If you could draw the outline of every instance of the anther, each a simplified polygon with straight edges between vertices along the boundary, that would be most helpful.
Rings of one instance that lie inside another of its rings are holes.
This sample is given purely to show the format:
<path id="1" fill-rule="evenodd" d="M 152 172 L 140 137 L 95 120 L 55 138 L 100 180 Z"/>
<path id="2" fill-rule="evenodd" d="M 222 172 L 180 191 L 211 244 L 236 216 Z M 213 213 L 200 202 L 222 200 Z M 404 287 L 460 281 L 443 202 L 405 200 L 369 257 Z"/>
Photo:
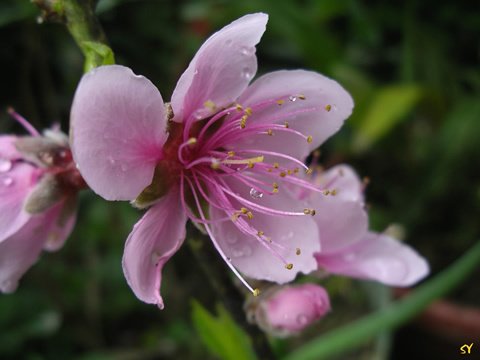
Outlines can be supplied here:
<path id="1" fill-rule="evenodd" d="M 285 268 L 289 270 L 292 270 L 293 268 L 293 264 L 291 263 L 289 263 L 285 265 Z"/>
<path id="2" fill-rule="evenodd" d="M 326 189 L 328 190 L 324 190 L 323 193 L 323 195 L 329 195 L 330 194 L 330 190 Z"/>
<path id="3" fill-rule="evenodd" d="M 314 216 L 316 214 L 316 210 L 312 209 L 305 208 L 303 212 L 306 215 L 310 215 Z"/>
<path id="4" fill-rule="evenodd" d="M 247 214 L 248 210 L 247 208 L 243 207 L 240 209 L 240 212 L 243 214 Z"/>
<path id="5" fill-rule="evenodd" d="M 260 290 L 257 288 L 255 288 L 253 292 L 253 296 L 257 297 L 258 296 L 260 295 Z"/>
<path id="6" fill-rule="evenodd" d="M 293 171 L 295 174 L 299 173 L 299 168 L 294 168 Z"/>
<path id="7" fill-rule="evenodd" d="M 215 160 L 212 160 L 211 167 L 212 169 L 217 170 L 220 168 L 220 163 L 217 159 L 213 159 Z"/>
<path id="8" fill-rule="evenodd" d="M 252 111 L 251 107 L 248 107 L 244 110 L 246 115 L 248 116 L 252 115 Z"/>
<path id="9" fill-rule="evenodd" d="M 262 231 L 258 231 L 257 234 L 259 236 L 263 236 L 264 234 L 264 232 Z"/>
<path id="10" fill-rule="evenodd" d="M 279 106 L 283 105 L 285 101 L 283 100 L 277 100 L 276 102 Z"/>
<path id="11" fill-rule="evenodd" d="M 313 139 L 313 138 L 310 134 L 307 138 L 307 143 L 312 143 Z"/>
<path id="12" fill-rule="evenodd" d="M 286 177 L 287 173 L 283 171 L 282 172 L 281 171 L 279 175 L 282 177 Z"/>
<path id="13" fill-rule="evenodd" d="M 242 105 L 238 104 L 236 104 L 235 107 L 237 111 L 242 111 L 243 109 Z"/>
<path id="14" fill-rule="evenodd" d="M 269 136 L 273 136 L 273 133 L 272 129 L 268 129 L 267 131 L 267 135 Z"/>
<path id="15" fill-rule="evenodd" d="M 197 143 L 197 139 L 195 137 L 191 137 L 193 138 L 188 139 L 187 143 L 190 145 L 196 144 Z"/>
<path id="16" fill-rule="evenodd" d="M 330 112 L 332 107 L 330 104 L 328 104 L 325 106 L 325 110 L 328 112 Z"/>
<path id="17" fill-rule="evenodd" d="M 296 253 L 295 251 L 296 255 L 300 255 L 301 253 L 301 249 L 300 248 L 296 248 Z"/>
<path id="18" fill-rule="evenodd" d="M 306 169 L 305 171 L 307 175 L 311 175 L 313 173 L 313 169 L 311 168 Z"/>
<path id="19" fill-rule="evenodd" d="M 228 157 L 232 157 L 235 156 L 235 152 L 233 151 L 228 151 L 227 153 Z"/>
<path id="20" fill-rule="evenodd" d="M 247 166 L 248 166 L 248 168 L 252 169 L 254 167 L 254 163 L 253 162 L 249 162 Z"/>
<path id="21" fill-rule="evenodd" d="M 273 165 L 274 168 L 277 169 L 279 168 L 279 163 L 278 162 L 274 162 Z"/>
<path id="22" fill-rule="evenodd" d="M 246 115 L 242 116 L 242 117 L 240 121 L 240 126 L 243 130 L 246 126 L 247 115 Z"/>
<path id="23" fill-rule="evenodd" d="M 298 98 L 301 100 L 305 100 L 306 98 L 306 96 L 302 94 L 298 95 Z"/>
<path id="24" fill-rule="evenodd" d="M 288 175 L 292 175 L 293 171 L 289 169 L 288 168 L 287 173 Z"/>
<path id="25" fill-rule="evenodd" d="M 253 213 L 249 211 L 246 213 L 246 215 L 249 220 L 253 219 Z"/>
<path id="26" fill-rule="evenodd" d="M 337 190 L 336 189 L 332 189 L 330 193 L 333 197 L 334 196 L 337 194 Z"/>
<path id="27" fill-rule="evenodd" d="M 285 128 L 289 128 L 289 124 L 286 120 L 285 123 Z"/>

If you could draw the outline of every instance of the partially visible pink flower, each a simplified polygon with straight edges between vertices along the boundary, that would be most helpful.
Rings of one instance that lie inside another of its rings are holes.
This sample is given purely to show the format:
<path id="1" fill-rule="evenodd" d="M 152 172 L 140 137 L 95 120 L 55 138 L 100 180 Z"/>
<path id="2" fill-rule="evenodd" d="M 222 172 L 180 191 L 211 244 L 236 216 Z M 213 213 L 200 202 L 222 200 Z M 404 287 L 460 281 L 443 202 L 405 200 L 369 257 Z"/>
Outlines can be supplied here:
<path id="1" fill-rule="evenodd" d="M 252 293 L 258 294 L 245 280 L 239 272 L 249 277 L 283 283 L 293 280 L 298 272 L 309 273 L 317 267 L 314 256 L 320 249 L 317 227 L 312 217 L 314 211 L 295 200 L 284 183 L 310 189 L 314 188 L 296 175 L 307 168 L 303 162 L 308 154 L 338 130 L 351 112 L 353 105 L 351 97 L 338 83 L 317 73 L 301 70 L 279 71 L 264 75 L 249 85 L 257 70 L 256 47 L 266 27 L 267 14 L 252 14 L 240 18 L 213 35 L 203 44 L 179 80 L 169 103 L 165 103 L 156 87 L 147 79 L 122 66 L 104 66 L 93 70 L 83 77 L 76 92 L 71 112 L 72 148 L 75 160 L 88 185 L 98 194 L 108 200 L 128 200 L 142 208 L 150 207 L 128 237 L 123 258 L 123 267 L 127 282 L 140 300 L 163 307 L 163 300 L 160 295 L 161 272 L 164 265 L 179 248 L 185 238 L 185 225 L 188 218 L 210 236 L 214 246 L 226 263 Z"/>
<path id="2" fill-rule="evenodd" d="M 85 185 L 72 160 L 67 136 L 55 130 L 47 130 L 44 136 L 40 136 L 25 120 L 12 111 L 12 115 L 25 125 L 32 135 L 21 137 L 6 135 L 0 136 L 0 292 L 9 293 L 15 290 L 21 277 L 37 260 L 42 250 L 54 251 L 60 248 L 70 233 L 75 222 L 75 199 L 78 189 Z"/>
<path id="3" fill-rule="evenodd" d="M 422 279 L 429 273 L 429 266 L 425 259 L 409 246 L 383 233 L 377 233 L 368 230 L 368 216 L 364 206 L 363 185 L 353 169 L 344 165 L 339 165 L 323 173 L 319 172 L 313 174 L 310 180 L 314 185 L 324 189 L 330 195 L 322 196 L 317 193 L 307 192 L 300 193 L 299 198 L 318 210 L 314 219 L 319 230 L 322 249 L 316 256 L 318 267 L 330 273 L 365 279 L 375 280 L 388 285 L 397 286 L 410 286 Z"/>
<path id="4" fill-rule="evenodd" d="M 285 337 L 298 333 L 322 318 L 330 311 L 330 303 L 327 291 L 323 287 L 313 284 L 302 284 L 304 285 L 286 286 L 277 286 L 269 290 L 256 299 L 247 304 L 246 309 L 249 321 L 254 322 L 263 330 L 272 335 L 279 337 Z"/>

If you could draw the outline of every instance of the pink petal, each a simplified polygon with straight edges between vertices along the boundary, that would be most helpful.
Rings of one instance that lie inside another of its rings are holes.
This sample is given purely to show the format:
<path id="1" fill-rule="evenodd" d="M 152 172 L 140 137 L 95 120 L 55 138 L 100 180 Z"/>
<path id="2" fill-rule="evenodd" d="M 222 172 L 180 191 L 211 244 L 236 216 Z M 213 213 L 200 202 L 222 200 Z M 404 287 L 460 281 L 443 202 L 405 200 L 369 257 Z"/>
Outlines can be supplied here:
<path id="1" fill-rule="evenodd" d="M 66 240 L 70 235 L 73 229 L 76 222 L 76 209 L 71 209 L 65 208 L 65 204 L 60 207 L 56 206 L 56 208 L 49 211 L 51 217 L 55 217 L 58 221 L 53 222 L 52 226 L 50 230 L 47 238 L 44 244 L 43 249 L 47 251 L 57 251 L 62 248 Z M 77 204 L 69 204 L 70 207 Z"/>
<path id="2" fill-rule="evenodd" d="M 16 290 L 18 282 L 23 275 L 37 260 L 46 241 L 54 228 L 63 204 L 59 204 L 54 207 L 45 213 L 41 215 L 32 216 L 26 224 L 14 234 L 0 243 L 0 292 L 10 293 Z"/>
<path id="3" fill-rule="evenodd" d="M 342 164 L 333 167 L 323 173 L 313 175 L 311 181 L 321 187 L 326 187 L 331 190 L 335 189 L 336 193 L 335 198 L 340 200 L 364 202 L 364 186 L 358 175 L 356 173 L 354 169 L 347 165 Z"/>
<path id="4" fill-rule="evenodd" d="M 265 30 L 268 18 L 266 14 L 258 13 L 245 16 L 233 22 L 211 36 L 200 48 L 179 80 L 172 96 L 172 107 L 175 115 L 174 120 L 181 123 L 192 115 L 199 119 L 207 117 L 215 111 L 203 105 L 208 101 L 213 102 L 218 109 L 225 107 L 234 102 L 245 89 L 257 71 L 257 62 L 255 54 L 255 46 L 259 41 Z"/>
<path id="5" fill-rule="evenodd" d="M 24 201 L 35 185 L 37 180 L 37 170 L 31 165 L 24 163 L 15 163 L 9 171 L 4 172 L 0 172 L 0 243 L 11 236 L 23 226 L 30 219 L 31 215 L 24 210 Z"/>
<path id="6" fill-rule="evenodd" d="M 137 297 L 144 302 L 158 305 L 162 310 L 164 306 L 163 300 L 160 294 L 161 272 L 164 265 L 175 253 L 182 244 L 186 234 L 185 226 L 187 218 L 181 206 L 178 192 L 172 190 L 147 211 L 140 221 L 135 225 L 126 242 L 123 259 L 123 270 L 128 283 Z"/>
<path id="7" fill-rule="evenodd" d="M 108 200 L 133 200 L 151 183 L 156 165 L 162 154 L 162 147 L 168 136 L 166 132 L 167 119 L 162 98 L 156 87 L 145 77 L 136 75 L 127 67 L 115 65 L 98 67 L 84 75 L 77 89 L 71 111 L 71 139 L 73 155 L 81 173 L 88 184 L 96 193 Z"/>
<path id="8" fill-rule="evenodd" d="M 277 336 L 288 336 L 303 330 L 316 321 L 324 317 L 326 313 L 330 311 L 330 303 L 328 294 L 324 288 L 318 285 L 312 284 L 303 284 L 296 286 L 286 286 L 280 288 L 271 295 L 267 294 L 265 299 L 261 303 L 257 310 L 256 316 L 257 322 L 262 329 Z"/>
<path id="9" fill-rule="evenodd" d="M 370 232 L 364 236 L 362 240 L 355 244 L 333 253 L 322 253 L 317 256 L 317 260 L 320 267 L 325 268 L 328 272 L 364 279 L 369 279 L 378 281 L 388 285 L 397 286 L 410 286 L 422 279 L 429 273 L 429 267 L 427 262 L 417 252 L 407 245 L 400 242 L 386 235 Z"/>
<path id="10" fill-rule="evenodd" d="M 2 169 L 7 167 L 6 162 L 9 161 L 13 161 L 21 158 L 21 154 L 18 151 L 15 146 L 15 142 L 19 137 L 8 135 L 2 135 L 0 138 L 0 174 L 2 171 Z"/>
<path id="11" fill-rule="evenodd" d="M 312 136 L 313 141 L 309 143 L 305 140 L 296 136 L 279 131 L 273 131 L 274 136 L 257 135 L 246 141 L 243 147 L 255 148 L 255 145 L 262 146 L 262 149 L 286 153 L 302 160 L 341 127 L 345 119 L 350 116 L 353 106 L 353 101 L 350 95 L 336 82 L 318 73 L 301 70 L 288 71 L 284 70 L 266 74 L 251 84 L 237 101 L 244 107 L 252 107 L 254 113 L 247 119 L 247 125 L 275 123 L 282 124 L 288 121 L 289 127 L 302 133 L 306 136 Z M 257 105 L 266 101 L 273 101 L 273 103 L 262 110 L 255 111 Z M 277 105 L 275 99 L 284 99 L 283 105 Z M 329 104 L 330 111 L 325 110 Z M 300 98 L 305 96 L 304 101 Z"/>
<path id="12" fill-rule="evenodd" d="M 311 216 L 275 216 L 263 214 L 252 210 L 254 217 L 248 223 L 271 239 L 280 246 L 272 246 L 287 262 L 293 264 L 293 269 L 289 270 L 285 268 L 285 264 L 270 251 L 265 248 L 255 237 L 241 233 L 231 221 L 218 223 L 212 226 L 213 233 L 227 257 L 231 258 L 232 263 L 241 272 L 251 278 L 271 281 L 279 283 L 285 283 L 293 280 L 299 272 L 308 273 L 316 269 L 316 263 L 313 255 L 320 250 L 320 243 L 318 239 L 318 229 Z M 260 199 L 252 199 L 249 194 L 249 188 L 232 180 L 230 182 L 232 190 L 244 198 L 270 208 L 286 211 L 303 211 L 302 203 L 294 200 L 286 191 L 273 195 L 265 195 Z M 212 220 L 218 219 L 227 216 L 212 206 L 210 212 Z M 239 210 L 241 205 L 232 200 Z M 298 247 L 300 254 L 296 254 Z"/>

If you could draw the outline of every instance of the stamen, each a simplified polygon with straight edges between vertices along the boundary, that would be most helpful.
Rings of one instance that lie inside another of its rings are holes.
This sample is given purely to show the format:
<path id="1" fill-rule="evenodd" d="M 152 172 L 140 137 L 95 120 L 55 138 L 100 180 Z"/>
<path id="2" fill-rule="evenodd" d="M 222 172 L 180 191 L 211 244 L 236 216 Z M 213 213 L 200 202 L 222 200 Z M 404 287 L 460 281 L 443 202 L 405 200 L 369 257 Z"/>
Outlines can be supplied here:
<path id="1" fill-rule="evenodd" d="M 183 151 L 185 147 L 193 145 L 197 143 L 197 139 L 193 137 L 190 138 L 179 146 L 177 153 L 177 155 L 182 164 L 186 164 L 186 162 L 184 158 L 183 157 Z"/>
<path id="2" fill-rule="evenodd" d="M 247 107 L 245 110 L 245 114 L 248 116 L 251 116 L 252 114 L 252 109 L 251 107 Z"/>
<path id="3" fill-rule="evenodd" d="M 257 288 L 256 287 L 253 291 L 253 296 L 257 297 L 258 296 L 260 295 L 260 290 Z"/>
<path id="4" fill-rule="evenodd" d="M 7 109 L 7 113 L 11 116 L 18 122 L 33 136 L 40 136 L 40 133 L 23 117 L 15 111 L 12 107 L 8 107 Z"/>
<path id="5" fill-rule="evenodd" d="M 251 157 L 253 158 L 239 159 L 225 159 L 221 161 L 224 164 L 243 164 L 247 165 L 251 163 L 259 163 L 264 161 L 264 156 L 262 155 L 263 156 Z"/>
<path id="6" fill-rule="evenodd" d="M 285 268 L 289 270 L 292 270 L 293 268 L 293 264 L 291 263 L 289 263 L 285 265 Z"/>
<path id="7" fill-rule="evenodd" d="M 307 135 L 307 143 L 312 143 L 313 139 L 313 137 L 309 135 L 308 137 Z"/>
<path id="8" fill-rule="evenodd" d="M 213 101 L 209 100 L 208 99 L 205 103 L 204 101 L 204 107 L 209 109 L 213 111 L 214 110 L 216 109 L 216 105 Z"/>

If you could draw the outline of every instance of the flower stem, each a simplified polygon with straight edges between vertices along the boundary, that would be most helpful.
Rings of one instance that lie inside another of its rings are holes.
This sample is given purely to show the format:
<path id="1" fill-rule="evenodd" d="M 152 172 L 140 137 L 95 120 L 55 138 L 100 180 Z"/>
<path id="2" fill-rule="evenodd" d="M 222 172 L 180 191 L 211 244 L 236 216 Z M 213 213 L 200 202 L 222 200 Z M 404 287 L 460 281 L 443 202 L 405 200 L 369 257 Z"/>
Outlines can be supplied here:
<path id="1" fill-rule="evenodd" d="M 434 300 L 447 294 L 463 281 L 480 263 L 480 240 L 459 259 L 448 268 L 420 287 L 404 300 L 399 301 L 384 309 L 348 325 L 316 338 L 288 355 L 283 360 L 329 359 L 338 354 L 350 350 L 377 335 L 394 328 L 409 320 L 424 309 Z"/>
<path id="2" fill-rule="evenodd" d="M 42 20 L 53 21 L 62 23 L 66 26 L 85 57 L 84 70 L 86 72 L 97 66 L 110 64 L 114 64 L 114 59 L 113 52 L 107 44 L 107 40 L 99 22 L 94 13 L 94 0 L 32 0 L 42 11 Z"/>
<path id="3" fill-rule="evenodd" d="M 271 359 L 275 358 L 269 345 L 266 336 L 258 327 L 247 322 L 246 316 L 243 310 L 244 294 L 235 286 L 231 277 L 224 264 L 220 261 L 217 253 L 213 250 L 213 246 L 209 246 L 210 241 L 208 237 L 202 234 L 195 227 L 189 226 L 189 246 L 203 271 L 209 280 L 211 285 L 225 307 L 239 326 L 250 336 L 255 351 L 259 359 Z"/>

